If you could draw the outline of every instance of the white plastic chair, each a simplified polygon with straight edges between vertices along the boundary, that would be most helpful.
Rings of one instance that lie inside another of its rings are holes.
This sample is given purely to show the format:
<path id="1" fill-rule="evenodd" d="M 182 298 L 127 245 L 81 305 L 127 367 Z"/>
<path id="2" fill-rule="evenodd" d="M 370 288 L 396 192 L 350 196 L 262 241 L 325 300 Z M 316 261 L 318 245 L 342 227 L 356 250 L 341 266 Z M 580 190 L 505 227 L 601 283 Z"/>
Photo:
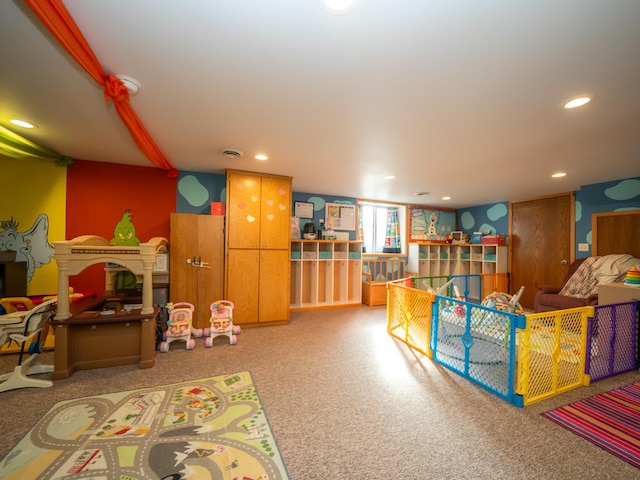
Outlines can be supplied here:
<path id="1" fill-rule="evenodd" d="M 47 387 L 52 386 L 53 382 L 49 380 L 30 378 L 29 375 L 53 372 L 55 366 L 41 364 L 38 359 L 41 346 L 41 335 L 48 327 L 48 321 L 52 316 L 55 309 L 56 299 L 52 299 L 38 305 L 26 312 L 15 312 L 11 314 L 0 316 L 0 346 L 9 341 L 16 341 L 20 346 L 18 364 L 11 373 L 0 375 L 0 392 L 29 387 Z M 23 361 L 24 355 L 28 351 L 31 355 Z"/>

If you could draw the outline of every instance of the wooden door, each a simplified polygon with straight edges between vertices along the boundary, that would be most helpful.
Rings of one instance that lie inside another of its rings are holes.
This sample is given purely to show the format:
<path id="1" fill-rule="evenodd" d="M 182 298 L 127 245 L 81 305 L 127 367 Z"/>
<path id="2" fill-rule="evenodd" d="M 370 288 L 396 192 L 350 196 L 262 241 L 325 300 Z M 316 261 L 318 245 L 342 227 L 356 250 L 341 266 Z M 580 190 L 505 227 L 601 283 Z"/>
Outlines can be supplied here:
<path id="1" fill-rule="evenodd" d="M 511 228 L 510 247 L 511 253 L 510 270 L 511 274 L 510 285 L 510 293 L 514 293 L 522 286 L 526 286 L 520 301 L 524 308 L 533 310 L 535 294 L 539 285 L 561 285 L 573 256 L 574 217 L 573 213 L 574 203 L 573 193 L 512 203 L 510 210 L 510 224 Z"/>
<path id="2" fill-rule="evenodd" d="M 181 302 L 187 302 L 196 305 L 198 301 L 197 294 L 197 276 L 191 263 L 186 262 L 193 259 L 198 249 L 197 219 L 195 215 L 173 213 L 170 218 L 170 241 L 169 245 L 170 271 L 170 301 L 174 303 Z"/>
<path id="3" fill-rule="evenodd" d="M 260 257 L 259 302 L 259 322 L 265 322 L 288 321 L 289 317 L 290 299 L 290 270 L 288 250 L 260 250 Z"/>
<path id="4" fill-rule="evenodd" d="M 267 249 L 288 249 L 290 240 L 291 202 L 291 178 L 287 177 L 271 177 L 267 176 L 262 178 L 261 199 L 260 236 L 260 248 Z"/>
<path id="5" fill-rule="evenodd" d="M 222 298 L 223 294 L 224 264 L 224 217 L 195 214 L 175 214 L 171 215 L 170 226 L 171 230 L 169 247 L 170 255 L 170 299 L 172 303 L 187 302 L 195 306 L 193 324 L 195 328 L 204 328 L 209 327 L 210 312 L 209 307 L 211 303 Z M 197 267 L 198 263 L 203 262 L 204 267 Z"/>
<path id="6" fill-rule="evenodd" d="M 260 232 L 260 211 L 261 177 L 256 175 L 234 172 L 227 172 L 227 236 L 228 248 L 258 248 Z"/>
<path id="7" fill-rule="evenodd" d="M 255 249 L 229 249 L 227 257 L 227 270 L 226 299 L 234 303 L 234 322 L 240 325 L 247 324 L 258 323 L 258 317 L 259 267 L 260 258 L 259 251 Z"/>

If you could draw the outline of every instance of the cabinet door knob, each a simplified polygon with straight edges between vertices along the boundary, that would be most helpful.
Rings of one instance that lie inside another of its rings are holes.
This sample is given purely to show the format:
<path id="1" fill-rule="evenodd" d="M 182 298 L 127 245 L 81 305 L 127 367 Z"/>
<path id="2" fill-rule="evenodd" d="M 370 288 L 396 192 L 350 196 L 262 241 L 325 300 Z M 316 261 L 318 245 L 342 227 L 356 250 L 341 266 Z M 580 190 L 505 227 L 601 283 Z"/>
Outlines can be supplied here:
<path id="1" fill-rule="evenodd" d="M 568 264 L 568 261 L 566 259 L 562 259 L 564 260 L 561 260 L 561 264 L 564 265 Z"/>

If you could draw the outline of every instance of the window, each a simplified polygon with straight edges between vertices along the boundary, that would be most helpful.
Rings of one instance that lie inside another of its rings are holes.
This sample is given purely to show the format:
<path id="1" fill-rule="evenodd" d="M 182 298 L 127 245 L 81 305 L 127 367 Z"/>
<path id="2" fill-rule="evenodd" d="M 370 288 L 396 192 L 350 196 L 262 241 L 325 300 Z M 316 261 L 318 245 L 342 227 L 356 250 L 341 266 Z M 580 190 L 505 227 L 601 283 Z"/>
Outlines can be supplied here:
<path id="1" fill-rule="evenodd" d="M 405 254 L 406 250 L 405 242 L 406 222 L 406 206 L 398 204 L 389 204 L 365 201 L 358 201 L 359 213 L 359 239 L 363 241 L 363 253 L 376 253 Z"/>

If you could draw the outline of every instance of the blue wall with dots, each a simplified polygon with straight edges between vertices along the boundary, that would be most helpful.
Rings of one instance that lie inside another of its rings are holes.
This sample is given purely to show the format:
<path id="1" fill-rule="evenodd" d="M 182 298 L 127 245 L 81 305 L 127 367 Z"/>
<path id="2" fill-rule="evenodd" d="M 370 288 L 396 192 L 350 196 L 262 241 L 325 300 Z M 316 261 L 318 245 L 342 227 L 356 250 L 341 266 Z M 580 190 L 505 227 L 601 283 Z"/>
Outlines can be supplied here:
<path id="1" fill-rule="evenodd" d="M 226 202 L 226 175 L 184 171 L 180 171 L 177 186 L 176 213 L 211 214 L 210 207 L 211 202 Z"/>
<path id="2" fill-rule="evenodd" d="M 590 256 L 592 251 L 591 215 L 597 213 L 640 209 L 640 177 L 631 178 L 582 186 L 575 194 L 575 258 Z M 176 205 L 176 213 L 189 213 L 210 214 L 210 202 L 226 202 L 226 176 L 222 174 L 215 174 L 185 171 L 181 171 L 178 181 Z M 468 234 L 479 231 L 492 234 L 508 234 L 509 226 L 509 202 L 505 201 L 497 203 L 464 208 L 457 210 L 458 228 Z M 325 218 L 325 203 L 335 203 L 356 204 L 356 198 L 312 193 L 292 192 L 292 202 L 298 201 L 314 203 L 314 220 L 301 219 L 300 228 L 302 232 L 306 222 L 313 221 L 317 229 L 320 220 Z M 589 251 L 578 252 L 578 243 L 585 243 L 589 245 Z M 356 231 L 349 231 L 350 239 L 355 239 Z"/>
<path id="3" fill-rule="evenodd" d="M 591 215 L 597 213 L 640 209 L 640 177 L 631 178 L 582 186 L 575 194 L 575 258 L 589 257 L 592 253 L 592 246 Z M 470 234 L 476 231 L 507 234 L 508 232 L 509 202 L 501 202 L 494 204 L 490 204 L 466 208 L 458 209 L 458 224 L 461 230 Z M 588 251 L 578 251 L 578 243 L 585 243 L 589 245 Z"/>
<path id="4" fill-rule="evenodd" d="M 584 186 L 576 192 L 575 211 L 575 219 L 576 223 L 575 232 L 576 243 L 575 247 L 576 253 L 576 258 L 587 257 L 592 254 L 592 214 L 597 213 L 640 209 L 640 177 L 627 179 Z M 578 243 L 586 243 L 590 246 L 588 252 L 578 252 Z"/>

